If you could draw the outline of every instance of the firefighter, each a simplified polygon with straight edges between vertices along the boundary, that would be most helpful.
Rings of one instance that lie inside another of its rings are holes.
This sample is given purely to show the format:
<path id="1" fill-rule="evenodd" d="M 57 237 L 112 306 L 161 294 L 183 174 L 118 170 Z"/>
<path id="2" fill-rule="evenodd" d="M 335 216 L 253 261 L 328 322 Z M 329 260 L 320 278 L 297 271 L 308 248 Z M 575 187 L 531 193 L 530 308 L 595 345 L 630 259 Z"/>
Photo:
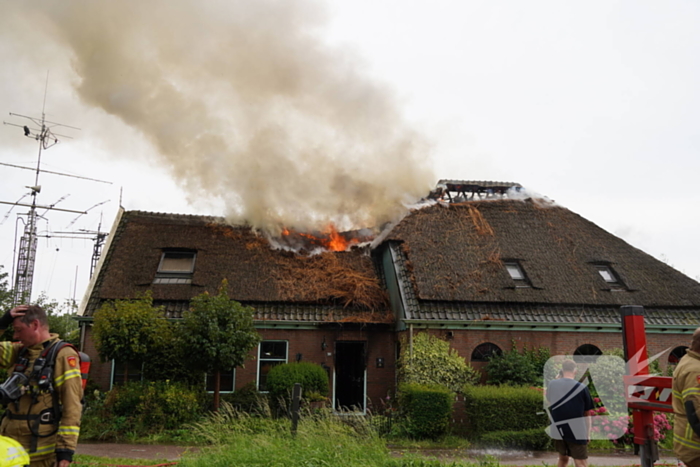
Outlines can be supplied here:
<path id="1" fill-rule="evenodd" d="M 677 457 L 689 467 L 700 467 L 700 327 L 693 334 L 692 341 L 689 349 L 679 362 L 673 373 L 672 391 L 672 401 L 675 418 L 674 429 L 674 451 Z"/>
<path id="2" fill-rule="evenodd" d="M 78 439 L 83 397 L 79 355 L 72 346 L 51 347 L 59 341 L 58 335 L 49 333 L 48 319 L 44 310 L 38 306 L 20 305 L 7 312 L 0 320 L 0 329 L 5 329 L 12 323 L 14 330 L 14 340 L 19 342 L 0 342 L 0 367 L 11 368 L 9 379 L 0 386 L 0 394 L 7 409 L 0 425 L 0 435 L 12 438 L 20 443 L 29 454 L 32 467 L 68 467 L 71 463 Z M 44 378 L 37 374 L 42 368 L 41 375 L 50 375 Z M 53 362 L 49 361 L 53 353 L 55 358 Z M 51 348 L 60 350 L 52 353 Z"/>

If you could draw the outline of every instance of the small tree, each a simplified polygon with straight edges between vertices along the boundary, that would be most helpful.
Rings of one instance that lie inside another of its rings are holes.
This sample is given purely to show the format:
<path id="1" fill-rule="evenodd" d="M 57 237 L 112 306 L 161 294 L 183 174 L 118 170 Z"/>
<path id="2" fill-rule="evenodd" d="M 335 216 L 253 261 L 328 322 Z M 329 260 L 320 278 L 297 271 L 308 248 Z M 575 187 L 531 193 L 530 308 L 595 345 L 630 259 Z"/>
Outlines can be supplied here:
<path id="1" fill-rule="evenodd" d="M 401 355 L 399 361 L 399 381 L 406 383 L 412 383 L 426 385 L 440 385 L 454 392 L 462 392 L 465 385 L 476 383 L 480 376 L 477 370 L 466 363 L 465 359 L 458 354 L 456 350 L 451 348 L 449 342 L 438 338 L 426 332 L 416 334 L 413 338 L 412 354 L 406 339 L 402 339 Z"/>
<path id="2" fill-rule="evenodd" d="M 249 351 L 261 341 L 253 323 L 253 309 L 230 299 L 227 293 L 227 281 L 223 279 L 218 295 L 211 296 L 207 291 L 193 298 L 190 309 L 184 313 L 181 325 L 181 342 L 190 351 L 185 353 L 186 360 L 193 366 L 214 374 L 214 411 L 219 409 L 220 375 L 222 371 L 228 371 L 239 366 L 243 366 Z"/>
<path id="3" fill-rule="evenodd" d="M 166 334 L 168 324 L 163 315 L 163 307 L 153 307 L 150 291 L 141 298 L 134 300 L 119 300 L 105 303 L 95 312 L 93 328 L 96 348 L 102 361 L 114 359 L 124 362 L 125 366 L 124 377 L 124 382 L 128 381 L 128 361 L 141 361 L 160 340 L 162 334 Z"/>

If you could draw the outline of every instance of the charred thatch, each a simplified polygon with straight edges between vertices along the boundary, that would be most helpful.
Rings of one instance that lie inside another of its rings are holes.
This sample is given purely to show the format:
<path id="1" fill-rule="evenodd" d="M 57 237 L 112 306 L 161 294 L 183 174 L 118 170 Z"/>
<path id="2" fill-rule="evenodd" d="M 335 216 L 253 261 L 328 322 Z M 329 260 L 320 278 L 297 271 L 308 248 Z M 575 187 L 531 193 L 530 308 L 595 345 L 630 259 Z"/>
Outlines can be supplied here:
<path id="1" fill-rule="evenodd" d="M 371 258 L 365 249 L 355 248 L 346 252 L 329 252 L 312 256 L 301 255 L 293 252 L 273 249 L 267 239 L 245 226 L 229 226 L 220 218 L 135 212 L 124 213 L 108 253 L 91 301 L 95 306 L 104 300 L 134 298 L 150 289 L 156 302 L 169 304 L 173 310 L 183 308 L 177 303 L 186 303 L 194 296 L 204 291 L 216 293 L 222 279 L 228 279 L 230 298 L 260 309 L 269 309 L 281 303 L 296 310 L 300 307 L 327 307 L 343 311 L 330 313 L 329 318 L 336 321 L 358 319 L 363 322 L 376 318 L 384 322 L 389 309 L 387 296 L 382 286 Z M 154 280 L 163 252 L 171 249 L 196 251 L 195 267 L 189 284 L 156 284 Z"/>
<path id="2" fill-rule="evenodd" d="M 388 306 L 388 298 L 375 273 L 371 262 L 364 261 L 353 252 L 327 252 L 312 256 L 295 255 L 282 263 L 272 273 L 279 286 L 281 298 L 285 300 L 316 301 L 331 301 L 349 307 L 371 310 L 386 310 Z"/>

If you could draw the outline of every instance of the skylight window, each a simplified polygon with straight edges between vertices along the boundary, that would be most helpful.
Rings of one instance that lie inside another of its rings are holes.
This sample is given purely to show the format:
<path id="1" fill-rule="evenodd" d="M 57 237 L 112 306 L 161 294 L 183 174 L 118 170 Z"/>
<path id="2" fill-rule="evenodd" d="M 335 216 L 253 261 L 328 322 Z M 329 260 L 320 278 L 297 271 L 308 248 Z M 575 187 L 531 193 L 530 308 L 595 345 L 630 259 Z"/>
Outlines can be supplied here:
<path id="1" fill-rule="evenodd" d="M 519 265 L 516 263 L 506 263 L 505 266 L 508 272 L 513 280 L 520 281 L 525 279 L 523 272 Z"/>
<path id="2" fill-rule="evenodd" d="M 608 283 L 615 283 L 619 282 L 617 280 L 610 269 L 606 266 L 598 266 L 598 271 L 602 278 Z"/>
<path id="3" fill-rule="evenodd" d="M 626 290 L 625 286 L 617 274 L 612 267 L 608 264 L 594 264 L 594 265 L 600 276 L 604 281 L 610 288 L 610 290 L 615 291 Z"/>
<path id="4" fill-rule="evenodd" d="M 511 278 L 515 282 L 516 288 L 532 287 L 528 280 L 522 267 L 518 261 L 510 260 L 505 260 L 504 265 Z"/>
<path id="5" fill-rule="evenodd" d="M 160 263 L 154 280 L 154 284 L 191 284 L 195 261 L 196 257 L 196 253 L 191 251 L 164 251 L 161 257 Z"/>

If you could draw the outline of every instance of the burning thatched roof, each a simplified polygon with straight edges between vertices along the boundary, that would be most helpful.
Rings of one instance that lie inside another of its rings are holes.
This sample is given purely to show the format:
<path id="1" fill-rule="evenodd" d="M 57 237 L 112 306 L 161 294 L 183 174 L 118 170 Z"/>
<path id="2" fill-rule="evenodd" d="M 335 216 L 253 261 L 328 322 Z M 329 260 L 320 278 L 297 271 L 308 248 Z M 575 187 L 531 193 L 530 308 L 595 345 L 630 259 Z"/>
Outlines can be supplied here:
<path id="1" fill-rule="evenodd" d="M 161 214 L 130 211 L 123 214 L 95 284 L 87 311 L 90 315 L 103 300 L 135 298 L 147 290 L 152 290 L 154 302 L 167 304 L 173 309 L 181 309 L 194 296 L 205 291 L 215 294 L 223 278 L 228 280 L 228 290 L 231 298 L 260 309 L 261 313 L 276 314 L 272 309 L 281 306 L 312 307 L 316 311 L 301 314 L 318 320 L 320 313 L 324 321 L 350 321 L 359 319 L 358 312 L 368 322 L 387 321 L 388 307 L 387 298 L 371 258 L 365 249 L 355 248 L 346 252 L 327 252 L 309 257 L 292 252 L 272 249 L 267 239 L 258 235 L 248 227 L 232 227 L 223 223 L 223 219 L 199 216 Z M 190 284 L 158 284 L 153 282 L 163 252 L 171 249 L 197 251 L 196 261 Z M 320 306 L 326 310 L 321 313 L 316 309 Z"/>
<path id="2" fill-rule="evenodd" d="M 395 227 L 385 241 L 398 243 L 403 265 L 417 300 L 443 303 L 439 309 L 454 308 L 457 302 L 486 303 L 507 303 L 617 307 L 632 304 L 653 307 L 700 307 L 700 284 L 565 208 L 554 206 L 543 206 L 533 201 L 504 200 L 480 201 L 446 205 L 440 204 L 414 211 Z M 504 261 L 515 261 L 523 268 L 528 280 L 527 287 L 518 287 L 504 266 Z M 612 286 L 601 277 L 597 268 L 602 265 L 612 268 L 619 278 L 620 286 Z"/>

